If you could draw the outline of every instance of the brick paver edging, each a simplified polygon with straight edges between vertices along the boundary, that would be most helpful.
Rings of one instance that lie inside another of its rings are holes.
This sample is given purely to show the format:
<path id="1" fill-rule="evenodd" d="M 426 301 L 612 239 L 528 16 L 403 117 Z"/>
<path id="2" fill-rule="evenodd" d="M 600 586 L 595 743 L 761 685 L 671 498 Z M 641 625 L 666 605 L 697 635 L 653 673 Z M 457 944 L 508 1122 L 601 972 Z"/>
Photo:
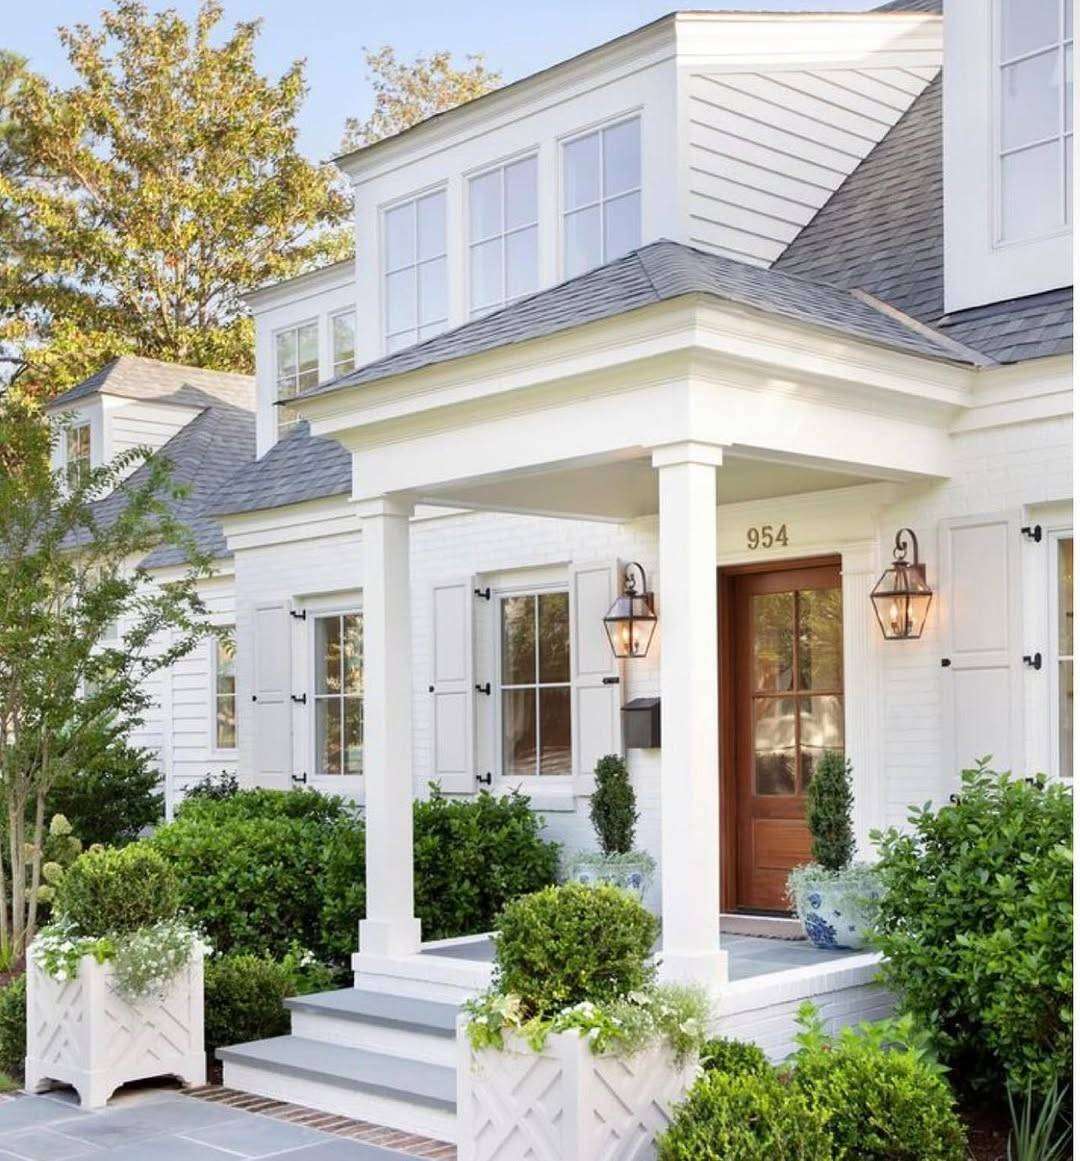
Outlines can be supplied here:
<path id="1" fill-rule="evenodd" d="M 456 1161 L 456 1147 L 452 1144 L 353 1119 L 247 1093 L 217 1085 L 183 1089 L 184 1095 L 194 1098 L 304 1126 L 324 1132 L 399 1151 L 406 1155 L 431 1161 Z"/>

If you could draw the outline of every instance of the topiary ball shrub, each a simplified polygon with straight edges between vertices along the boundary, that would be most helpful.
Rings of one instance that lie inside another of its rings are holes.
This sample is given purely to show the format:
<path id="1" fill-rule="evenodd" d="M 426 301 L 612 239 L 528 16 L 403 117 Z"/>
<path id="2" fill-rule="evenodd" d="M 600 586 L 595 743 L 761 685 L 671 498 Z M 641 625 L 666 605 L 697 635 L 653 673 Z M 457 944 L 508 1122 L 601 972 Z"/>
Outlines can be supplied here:
<path id="1" fill-rule="evenodd" d="M 26 977 L 25 973 L 15 978 L 0 990 L 0 1070 L 10 1075 L 19 1075 L 23 1074 L 26 1051 Z"/>
<path id="2" fill-rule="evenodd" d="M 1022 1092 L 1030 1083 L 1043 1092 L 1072 1069 L 1072 793 L 1064 784 L 1025 780 L 991 772 L 985 760 L 962 775 L 962 787 L 954 802 L 937 810 L 927 806 L 911 813 L 908 830 L 873 835 L 880 849 L 879 875 L 883 893 L 875 943 L 885 954 L 883 981 L 917 1022 L 934 1034 L 937 1050 L 959 1084 L 986 1092 L 999 1092 L 1005 1083 Z"/>
<path id="3" fill-rule="evenodd" d="M 292 975 L 282 964 L 261 956 L 239 954 L 211 958 L 206 961 L 204 969 L 204 1022 L 206 1051 L 212 1055 L 219 1047 L 282 1035 L 289 1030 L 289 1014 L 282 1001 L 291 993 Z"/>
<path id="4" fill-rule="evenodd" d="M 669 1129 L 657 1139 L 658 1161 L 831 1161 L 835 1156 L 823 1113 L 811 1106 L 802 1092 L 784 1083 L 772 1072 L 732 1072 L 714 1070 L 706 1072 L 693 1086 L 684 1102 L 676 1106 Z"/>
<path id="5" fill-rule="evenodd" d="M 606 855 L 627 854 L 631 852 L 639 814 L 636 808 L 636 798 L 625 760 L 621 756 L 612 754 L 599 758 L 595 768 L 595 787 L 590 802 L 590 818 L 596 833 L 601 852 Z"/>
<path id="6" fill-rule="evenodd" d="M 598 1003 L 616 1000 L 651 983 L 655 971 L 648 959 L 659 930 L 657 920 L 631 895 L 613 886 L 570 883 L 557 887 L 550 887 L 508 903 L 496 922 L 494 987 L 502 994 L 519 996 L 527 1017 L 549 1017 L 572 1005 L 587 1001 Z"/>
<path id="7" fill-rule="evenodd" d="M 714 1038 L 706 1042 L 701 1051 L 701 1065 L 707 1071 L 721 1071 L 733 1074 L 768 1074 L 774 1071 L 772 1066 L 762 1049 L 754 1043 L 725 1038 Z"/>
<path id="8" fill-rule="evenodd" d="M 137 843 L 121 848 L 106 848 L 88 851 L 75 860 L 55 887 L 54 912 L 71 924 L 80 934 L 93 937 L 131 932 L 176 917 L 180 903 L 180 891 L 176 873 L 161 855 L 146 843 Z"/>

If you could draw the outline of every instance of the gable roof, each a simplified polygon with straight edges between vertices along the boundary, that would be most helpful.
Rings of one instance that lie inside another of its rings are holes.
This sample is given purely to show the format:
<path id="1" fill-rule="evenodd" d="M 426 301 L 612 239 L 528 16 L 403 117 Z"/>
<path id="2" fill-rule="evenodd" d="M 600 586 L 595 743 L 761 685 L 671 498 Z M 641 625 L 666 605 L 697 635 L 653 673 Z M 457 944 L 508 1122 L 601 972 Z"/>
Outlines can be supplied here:
<path id="1" fill-rule="evenodd" d="M 200 405 L 200 401 L 210 396 L 232 402 L 239 406 L 252 406 L 254 398 L 254 380 L 252 376 L 174 363 L 131 355 L 124 355 L 111 360 L 87 379 L 50 399 L 47 404 L 49 409 L 71 404 L 99 393 L 131 398 Z"/>

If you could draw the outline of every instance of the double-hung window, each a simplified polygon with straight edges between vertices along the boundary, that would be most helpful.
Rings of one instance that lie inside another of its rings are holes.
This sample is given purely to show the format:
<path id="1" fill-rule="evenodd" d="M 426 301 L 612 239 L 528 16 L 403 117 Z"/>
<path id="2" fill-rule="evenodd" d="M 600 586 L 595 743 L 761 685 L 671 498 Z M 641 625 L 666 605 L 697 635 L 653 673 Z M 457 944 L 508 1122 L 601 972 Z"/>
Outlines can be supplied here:
<path id="1" fill-rule="evenodd" d="M 475 316 L 504 305 L 536 290 L 538 283 L 538 233 L 537 158 L 530 157 L 504 165 L 469 180 L 469 212 L 470 234 L 469 259 L 470 283 L 470 314 Z"/>
<path id="2" fill-rule="evenodd" d="M 213 640 L 213 690 L 214 706 L 213 729 L 213 749 L 220 751 L 236 749 L 237 741 L 236 687 L 235 666 L 235 644 L 231 637 L 224 639 L 216 636 Z"/>
<path id="3" fill-rule="evenodd" d="M 361 775 L 363 771 L 363 633 L 362 614 L 358 612 L 342 612 L 317 616 L 314 621 L 314 655 L 315 774 L 319 776 Z"/>
<path id="4" fill-rule="evenodd" d="M 346 374 L 354 369 L 356 352 L 356 312 L 351 309 L 330 316 L 330 328 L 332 371 L 334 377 Z"/>
<path id="5" fill-rule="evenodd" d="M 385 348 L 388 353 L 404 348 L 433 336 L 446 328 L 448 321 L 448 305 L 446 239 L 446 192 L 438 191 L 396 206 L 383 214 L 384 245 L 384 326 Z"/>
<path id="6" fill-rule="evenodd" d="M 65 432 L 65 468 L 68 481 L 73 485 L 87 476 L 91 469 L 91 428 L 88 421 L 67 428 Z"/>
<path id="7" fill-rule="evenodd" d="M 570 277 L 617 258 L 641 244 L 641 131 L 639 117 L 573 139 L 562 146 L 564 275 Z"/>
<path id="8" fill-rule="evenodd" d="M 1071 532 L 1051 536 L 1052 599 L 1054 656 L 1051 679 L 1053 685 L 1052 716 L 1054 724 L 1052 743 L 1056 752 L 1056 771 L 1061 778 L 1073 778 L 1073 702 L 1074 680 L 1073 629 L 1073 538 Z"/>
<path id="9" fill-rule="evenodd" d="M 501 770 L 504 777 L 544 775 L 566 775 L 571 773 L 571 712 L 569 594 L 564 590 L 501 596 L 500 600 L 499 701 L 501 724 Z"/>
<path id="10" fill-rule="evenodd" d="M 317 385 L 319 381 L 319 325 L 317 321 L 312 321 L 277 332 L 275 339 L 275 368 L 277 395 L 278 400 L 287 400 Z M 280 405 L 276 410 L 279 435 L 295 424 L 299 417 L 294 410 Z"/>
<path id="11" fill-rule="evenodd" d="M 1073 0 L 1000 0 L 998 36 L 999 137 L 998 142 L 999 240 L 1009 242 L 1043 237 L 1067 226 L 1071 218 L 1072 182 L 1072 140 Z"/>

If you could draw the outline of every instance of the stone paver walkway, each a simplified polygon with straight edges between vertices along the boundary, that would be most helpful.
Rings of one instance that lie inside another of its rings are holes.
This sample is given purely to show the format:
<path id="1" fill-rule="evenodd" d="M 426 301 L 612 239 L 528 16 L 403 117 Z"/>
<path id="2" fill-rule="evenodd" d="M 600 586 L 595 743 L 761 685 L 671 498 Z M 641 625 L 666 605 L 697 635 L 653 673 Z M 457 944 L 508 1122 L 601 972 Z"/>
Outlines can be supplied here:
<path id="1" fill-rule="evenodd" d="M 184 1161 L 234 1161 L 238 1158 L 279 1158 L 283 1161 L 398 1161 L 418 1154 L 329 1133 L 276 1115 L 264 1115 L 164 1088 L 143 1088 L 120 1092 L 103 1111 L 81 1111 L 69 1089 L 38 1095 L 22 1095 L 0 1102 L 0 1161 Z"/>

